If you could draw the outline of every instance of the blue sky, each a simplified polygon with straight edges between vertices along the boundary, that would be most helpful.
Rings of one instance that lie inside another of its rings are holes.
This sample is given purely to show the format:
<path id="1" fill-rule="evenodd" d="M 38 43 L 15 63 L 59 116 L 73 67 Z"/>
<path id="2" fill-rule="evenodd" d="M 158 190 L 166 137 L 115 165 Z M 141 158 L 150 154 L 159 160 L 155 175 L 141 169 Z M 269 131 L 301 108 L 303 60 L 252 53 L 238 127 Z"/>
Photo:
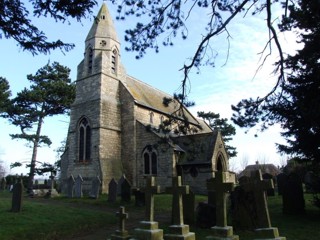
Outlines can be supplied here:
<path id="1" fill-rule="evenodd" d="M 270 61 L 266 62 L 262 70 L 253 78 L 256 70 L 260 64 L 259 60 L 261 52 L 268 38 L 268 34 L 265 30 L 265 22 L 263 17 L 252 17 L 245 19 L 239 16 L 237 22 L 227 29 L 231 33 L 229 55 L 227 53 L 228 47 L 225 34 L 221 34 L 218 38 L 211 42 L 215 53 L 217 52 L 216 67 L 202 67 L 200 74 L 196 74 L 196 69 L 190 75 L 190 82 L 191 86 L 190 99 L 196 101 L 196 106 L 189 110 L 194 113 L 198 111 L 212 111 L 230 119 L 232 113 L 230 104 L 235 104 L 244 98 L 262 96 L 270 90 L 274 83 L 274 77 L 271 73 L 273 69 L 272 64 L 277 56 L 271 56 Z M 42 28 L 51 40 L 55 40 L 59 37 L 62 41 L 76 43 L 76 48 L 66 54 L 58 50 L 54 51 L 49 55 L 38 55 L 34 56 L 30 53 L 22 51 L 12 39 L 0 39 L 0 76 L 7 78 L 9 82 L 14 96 L 19 91 L 28 86 L 26 74 L 34 74 L 49 61 L 56 61 L 71 68 L 71 79 L 76 81 L 76 69 L 83 56 L 85 38 L 92 24 L 91 19 L 86 19 L 82 23 L 72 22 L 68 24 L 57 24 L 52 19 L 34 19 L 41 30 Z M 178 89 L 183 76 L 179 70 L 195 50 L 199 41 L 207 19 L 202 17 L 203 13 L 197 11 L 190 17 L 189 38 L 184 41 L 176 38 L 174 47 L 161 48 L 160 53 L 156 54 L 151 49 L 143 59 L 136 60 L 134 54 L 125 51 L 124 31 L 130 21 L 122 22 L 114 21 L 121 44 L 121 60 L 126 69 L 128 74 L 161 90 L 171 94 Z M 240 171 L 245 163 L 252 164 L 256 161 L 278 165 L 282 165 L 287 158 L 276 153 L 275 143 L 284 142 L 280 137 L 280 128 L 276 126 L 254 138 L 255 130 L 251 130 L 247 135 L 244 129 L 237 128 L 237 133 L 230 145 L 237 147 L 238 157 L 230 159 L 230 170 Z M 16 161 L 29 162 L 31 158 L 31 149 L 26 147 L 22 141 L 11 140 L 9 133 L 18 133 L 19 129 L 9 125 L 5 120 L 0 119 L 1 129 L 0 152 L 0 160 L 7 168 L 7 173 L 27 173 L 26 168 L 9 169 L 9 164 Z M 39 161 L 53 162 L 57 159 L 54 150 L 60 146 L 60 142 L 66 138 L 69 117 L 55 117 L 45 119 L 43 133 L 49 136 L 54 144 L 49 148 L 40 148 L 38 157 Z M 296 48 L 292 35 L 281 36 L 286 52 L 291 52 Z M 111 15 L 115 17 L 115 7 L 108 4 Z M 96 6 L 94 13 L 98 12 L 100 6 Z"/>

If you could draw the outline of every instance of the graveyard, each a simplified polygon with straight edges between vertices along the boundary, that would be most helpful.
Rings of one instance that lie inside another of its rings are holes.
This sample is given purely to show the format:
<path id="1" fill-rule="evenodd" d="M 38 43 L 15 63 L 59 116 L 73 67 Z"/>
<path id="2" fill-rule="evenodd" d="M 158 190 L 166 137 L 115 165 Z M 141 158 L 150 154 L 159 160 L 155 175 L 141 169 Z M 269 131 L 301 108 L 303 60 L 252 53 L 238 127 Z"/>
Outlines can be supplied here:
<path id="1" fill-rule="evenodd" d="M 190 206 L 190 200 L 184 200 L 185 196 L 190 195 L 190 189 L 181 183 L 181 179 L 172 177 L 172 186 L 158 186 L 154 178 L 146 179 L 146 186 L 143 197 L 131 190 L 130 194 L 103 194 L 93 196 L 92 194 L 82 194 L 81 187 L 77 189 L 76 180 L 74 180 L 74 195 L 70 196 L 64 195 L 49 197 L 28 197 L 23 191 L 18 206 L 14 197 L 17 192 L 11 192 L 1 189 L 0 194 L 0 221 L 1 225 L 0 232 L 1 239 L 95 239 L 242 239 L 246 240 L 255 239 L 285 239 L 312 240 L 320 239 L 320 210 L 312 204 L 312 193 L 303 193 L 305 204 L 304 213 L 296 214 L 283 214 L 283 199 L 281 195 L 275 194 L 266 198 L 266 209 L 260 203 L 257 212 L 259 216 L 255 222 L 255 228 L 262 229 L 270 235 L 270 228 L 276 236 L 265 238 L 257 238 L 256 231 L 238 226 L 234 221 L 230 209 L 231 200 L 226 192 L 230 191 L 234 192 L 234 186 L 230 183 L 226 183 L 221 173 L 217 173 L 216 177 L 207 183 L 207 189 L 216 188 L 216 193 L 214 200 L 217 206 L 215 229 L 205 228 L 198 223 L 197 207 L 209 201 L 207 195 L 193 195 L 194 202 Z M 259 198 L 259 191 L 272 186 L 271 182 L 263 181 L 260 190 L 253 193 Z M 249 183 L 246 188 L 257 188 L 258 181 Z M 225 229 L 229 229 L 221 235 L 226 234 L 226 238 L 213 236 L 217 231 L 220 235 Z M 183 238 L 177 238 L 177 235 L 184 235 Z M 247 217 L 242 214 L 243 222 Z M 110 182 L 111 189 L 115 181 Z M 153 238 L 145 236 L 152 234 Z M 192 205 L 195 211 L 190 210 Z M 183 202 L 185 209 L 181 208 Z M 190 216 L 191 212 L 196 214 Z"/>

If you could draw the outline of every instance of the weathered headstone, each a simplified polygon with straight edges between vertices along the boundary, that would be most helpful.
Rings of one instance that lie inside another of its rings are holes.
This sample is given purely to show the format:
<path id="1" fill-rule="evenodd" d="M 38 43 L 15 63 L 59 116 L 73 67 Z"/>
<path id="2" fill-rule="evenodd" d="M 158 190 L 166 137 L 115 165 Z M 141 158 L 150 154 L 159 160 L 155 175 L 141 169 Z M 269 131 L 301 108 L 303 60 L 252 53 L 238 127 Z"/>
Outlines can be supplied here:
<path id="1" fill-rule="evenodd" d="M 145 221 L 141 221 L 140 223 L 140 227 L 136 229 L 135 230 L 135 236 L 137 239 L 146 240 L 163 240 L 163 230 L 158 228 L 158 222 L 154 222 L 154 194 L 160 193 L 160 186 L 155 185 L 155 177 L 148 177 L 146 180 L 146 184 L 144 192 L 145 194 L 145 206 L 146 204 L 145 212 Z"/>
<path id="2" fill-rule="evenodd" d="M 145 206 L 145 192 L 144 192 L 139 189 L 134 189 L 132 190 L 134 197 L 135 195 L 135 206 L 140 207 Z"/>
<path id="3" fill-rule="evenodd" d="M 183 239 L 194 240 L 195 238 L 195 233 L 191 232 L 189 232 L 189 225 L 184 224 L 183 213 L 183 208 L 182 195 L 184 194 L 188 194 L 189 192 L 189 186 L 181 184 L 181 176 L 177 176 L 172 178 L 172 187 L 167 187 L 165 192 L 173 195 L 172 210 L 172 224 L 174 225 L 169 226 L 169 232 L 167 235 L 166 233 L 164 238 L 170 240 Z"/>
<path id="4" fill-rule="evenodd" d="M 90 198 L 97 199 L 99 198 L 100 190 L 101 181 L 98 175 L 97 177 L 95 177 L 92 181 L 91 190 L 89 196 Z"/>
<path id="5" fill-rule="evenodd" d="M 125 175 L 124 173 L 118 181 L 118 185 L 117 192 L 118 196 L 122 196 L 121 195 L 122 188 L 121 190 L 122 187 L 122 184 L 126 178 Z"/>
<path id="6" fill-rule="evenodd" d="M 108 189 L 108 201 L 113 203 L 116 202 L 117 194 L 118 184 L 115 180 L 114 178 L 109 182 Z"/>
<path id="7" fill-rule="evenodd" d="M 119 219 L 119 229 L 115 231 L 115 234 L 111 235 L 111 239 L 113 240 L 120 239 L 124 239 L 126 240 L 131 238 L 131 237 L 128 233 L 128 232 L 125 228 L 125 222 L 127 218 L 128 220 L 128 215 L 125 211 L 125 207 L 121 206 L 116 214 L 116 215 Z"/>
<path id="8" fill-rule="evenodd" d="M 0 190 L 3 191 L 6 189 L 6 178 L 4 177 L 3 176 L 0 182 Z"/>
<path id="9" fill-rule="evenodd" d="M 276 185 L 272 175 L 268 173 L 264 173 L 262 176 L 263 179 L 266 180 L 273 180 L 273 184 L 274 182 L 274 188 L 271 188 L 267 189 L 266 194 L 267 192 L 267 196 L 275 196 L 275 185 Z"/>
<path id="10" fill-rule="evenodd" d="M 67 181 L 67 195 L 69 198 L 73 198 L 74 196 L 74 187 L 75 181 L 73 175 L 70 175 L 70 176 Z"/>
<path id="11" fill-rule="evenodd" d="M 266 190 L 274 187 L 272 180 L 263 180 L 262 177 L 261 170 L 256 170 L 251 173 L 251 181 L 248 183 L 243 185 L 245 191 L 253 191 L 257 213 L 257 228 L 255 229 L 256 237 L 255 239 L 268 239 L 285 240 L 285 237 L 280 237 L 277 227 L 271 227 L 271 223 L 268 208 L 266 194 Z"/>
<path id="12" fill-rule="evenodd" d="M 22 202 L 23 186 L 22 181 L 23 180 L 19 181 L 13 185 L 12 204 L 11 212 L 20 212 L 22 207 Z"/>
<path id="13" fill-rule="evenodd" d="M 286 214 L 301 214 L 305 213 L 305 202 L 303 192 L 302 182 L 298 175 L 294 173 L 290 173 L 292 174 L 289 174 L 287 182 L 283 190 L 282 196 L 283 202 L 283 213 Z"/>
<path id="14" fill-rule="evenodd" d="M 223 239 L 238 240 L 239 236 L 233 234 L 233 230 L 232 226 L 227 226 L 227 204 L 226 200 L 227 196 L 227 192 L 232 191 L 234 187 L 234 183 L 226 182 L 226 173 L 219 171 L 215 173 L 215 178 L 209 179 L 207 182 L 207 187 L 209 191 L 214 189 L 216 198 L 215 200 L 216 208 L 216 225 L 211 228 L 213 234 L 205 239 Z"/>
<path id="15" fill-rule="evenodd" d="M 132 201 L 131 200 L 131 185 L 127 179 L 124 179 L 123 183 L 122 181 L 121 190 L 121 201 L 128 202 Z"/>
<path id="16" fill-rule="evenodd" d="M 83 180 L 81 176 L 82 175 L 78 175 L 78 176 L 75 180 L 75 189 L 74 187 L 75 195 L 73 195 L 77 198 L 82 198 L 83 194 L 82 189 Z"/>
<path id="17" fill-rule="evenodd" d="M 285 173 L 281 173 L 277 175 L 277 185 L 278 195 L 282 195 L 284 189 L 286 184 L 287 184 L 288 178 L 288 177 Z"/>
<path id="18" fill-rule="evenodd" d="M 196 210 L 196 225 L 201 228 L 211 228 L 211 227 L 216 225 L 216 207 L 213 205 L 209 204 L 205 202 L 199 202 L 197 207 Z"/>
<path id="19" fill-rule="evenodd" d="M 182 195 L 183 205 L 183 209 L 184 223 L 189 224 L 194 224 L 195 220 L 195 196 L 194 192 L 189 189 L 189 194 L 186 194 Z"/>

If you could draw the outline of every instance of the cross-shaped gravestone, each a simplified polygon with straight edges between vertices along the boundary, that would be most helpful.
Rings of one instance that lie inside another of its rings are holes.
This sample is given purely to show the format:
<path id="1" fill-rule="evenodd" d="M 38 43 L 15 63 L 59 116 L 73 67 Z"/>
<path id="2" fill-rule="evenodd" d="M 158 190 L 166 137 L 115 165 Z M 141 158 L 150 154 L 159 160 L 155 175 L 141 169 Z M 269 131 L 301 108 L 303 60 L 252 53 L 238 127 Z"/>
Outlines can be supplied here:
<path id="1" fill-rule="evenodd" d="M 155 177 L 149 177 L 146 179 L 145 196 L 146 209 L 145 214 L 146 220 L 151 222 L 154 221 L 154 194 L 160 193 L 160 186 L 156 186 L 155 183 Z"/>
<path id="2" fill-rule="evenodd" d="M 125 220 L 128 219 L 128 215 L 129 214 L 125 213 L 125 207 L 121 206 L 120 205 L 119 212 L 116 213 L 116 215 L 119 219 L 119 232 L 122 233 L 126 232 L 125 227 Z"/>
<path id="3" fill-rule="evenodd" d="M 184 225 L 183 214 L 183 208 L 182 195 L 185 194 L 189 194 L 189 186 L 185 185 L 184 187 L 181 183 L 181 176 L 177 176 L 172 178 L 172 187 L 167 187 L 165 192 L 173 195 L 172 208 L 172 221 L 173 225 Z"/>
<path id="4" fill-rule="evenodd" d="M 226 197 L 226 193 L 233 190 L 234 186 L 234 184 L 229 182 L 226 182 L 226 176 L 224 172 L 220 171 L 219 171 L 215 173 L 215 178 L 210 178 L 212 179 L 207 180 L 207 187 L 208 191 L 215 191 L 215 195 L 216 217 L 216 226 L 221 227 L 226 227 L 227 225 L 227 214 Z"/>
<path id="5" fill-rule="evenodd" d="M 257 170 L 251 173 L 251 181 L 248 183 L 243 185 L 243 189 L 248 192 L 253 192 L 255 200 L 257 212 L 257 227 L 260 228 L 270 228 L 271 226 L 266 196 L 266 190 L 270 189 L 274 187 L 272 179 L 267 180 L 263 180 L 262 177 L 261 170 Z"/>

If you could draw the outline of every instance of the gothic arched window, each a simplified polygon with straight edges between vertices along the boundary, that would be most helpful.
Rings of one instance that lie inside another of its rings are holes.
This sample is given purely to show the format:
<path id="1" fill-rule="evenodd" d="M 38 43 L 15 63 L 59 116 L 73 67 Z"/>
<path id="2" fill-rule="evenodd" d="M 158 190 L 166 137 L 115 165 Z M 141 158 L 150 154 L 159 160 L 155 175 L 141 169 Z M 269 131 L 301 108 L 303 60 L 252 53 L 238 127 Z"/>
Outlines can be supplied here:
<path id="1" fill-rule="evenodd" d="M 116 74 L 117 72 L 117 66 L 118 62 L 117 64 L 118 58 L 118 53 L 116 49 L 115 48 L 112 52 L 111 59 L 111 67 L 112 73 Z"/>
<path id="2" fill-rule="evenodd" d="M 156 151 L 150 146 L 149 146 L 144 150 L 143 154 L 144 168 L 144 174 L 147 175 L 157 175 L 158 163 L 158 157 Z"/>
<path id="3" fill-rule="evenodd" d="M 91 129 L 88 120 L 85 118 L 84 118 L 80 121 L 78 130 L 79 136 L 79 148 L 78 146 L 79 151 L 78 154 L 79 158 L 79 162 L 85 162 L 90 161 L 91 153 Z"/>

